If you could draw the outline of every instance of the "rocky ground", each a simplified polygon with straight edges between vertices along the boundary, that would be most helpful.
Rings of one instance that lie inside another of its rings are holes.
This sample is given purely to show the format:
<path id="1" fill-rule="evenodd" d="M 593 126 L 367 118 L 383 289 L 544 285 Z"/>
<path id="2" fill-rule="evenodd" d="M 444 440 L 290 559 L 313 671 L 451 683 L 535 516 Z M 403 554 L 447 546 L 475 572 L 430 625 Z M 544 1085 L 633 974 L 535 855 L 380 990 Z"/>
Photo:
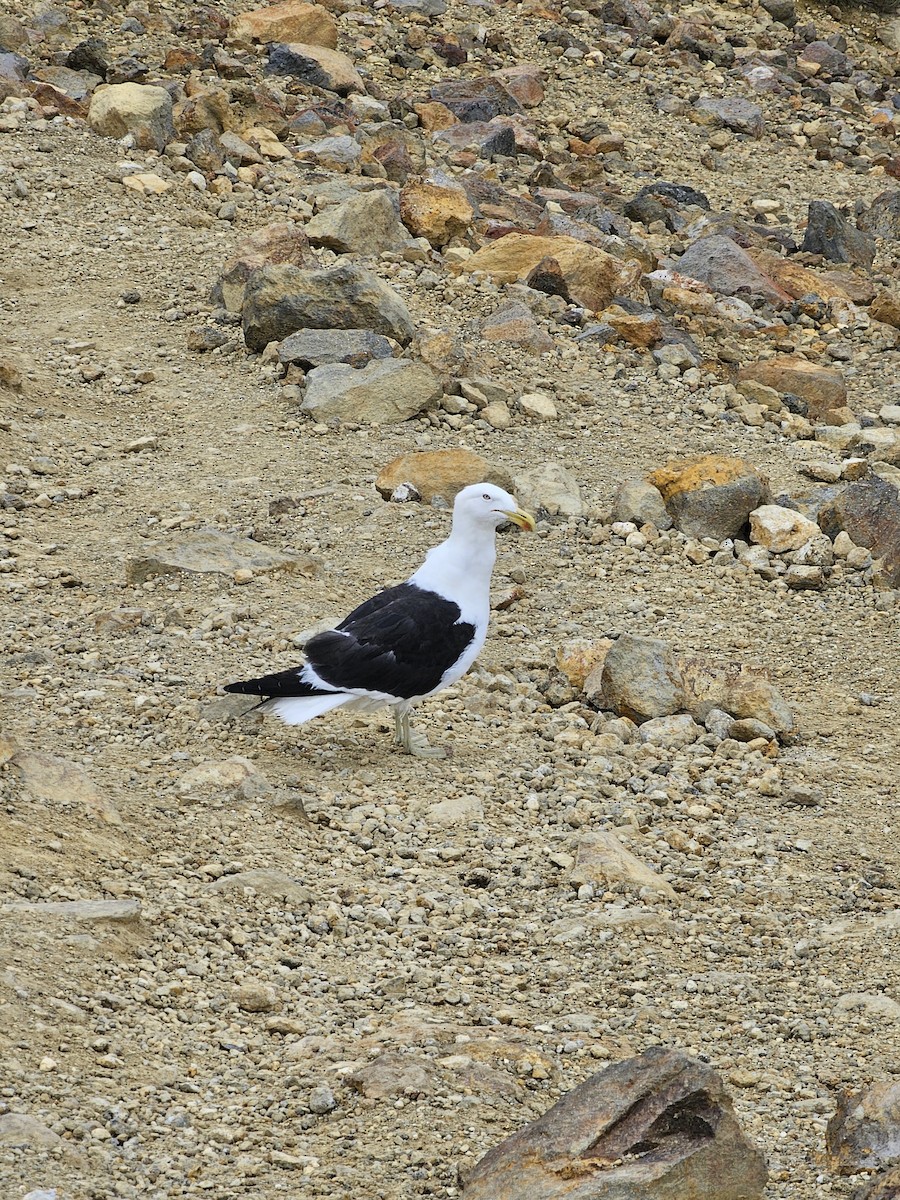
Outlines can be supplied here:
<path id="1" fill-rule="evenodd" d="M 829 532 L 824 552 L 800 561 L 743 528 L 730 537 L 623 519 L 618 486 L 690 455 L 737 456 L 768 481 L 769 497 L 814 519 L 853 479 L 898 482 L 898 97 L 897 30 L 871 12 L 784 3 L 649 4 L 333 3 L 312 32 L 255 38 L 234 0 L 215 6 L 5 3 L 0 18 L 0 429 L 4 478 L 0 580 L 4 606 L 0 874 L 0 1176 L 4 1196 L 111 1197 L 454 1196 L 481 1155 L 605 1065 L 662 1043 L 704 1056 L 722 1075 L 745 1133 L 766 1154 L 769 1197 L 851 1196 L 877 1162 L 826 1158 L 824 1129 L 841 1093 L 900 1073 L 896 832 L 899 524 L 890 502 L 872 535 Z M 445 506 L 386 502 L 374 480 L 401 453 L 475 451 L 539 513 L 537 534 L 501 533 L 491 637 L 474 671 L 420 710 L 418 724 L 453 756 L 424 764 L 394 750 L 386 717 L 335 715 L 297 730 L 245 716 L 220 684 L 295 662 L 306 631 L 410 573 L 449 525 Z M 665 639 L 679 655 L 764 668 L 793 711 L 794 730 L 720 728 L 702 714 L 650 735 L 610 709 L 579 668 L 625 634 Z M 309 292 L 341 262 L 369 273 L 338 282 L 351 309 L 375 276 L 386 286 L 367 325 L 391 339 L 350 355 L 334 332 L 321 364 L 285 351 L 284 295 Z M 102 78 L 162 88 L 163 99 L 105 137 Z M 199 570 L 164 573 L 170 556 L 208 530 Z M 332 42 L 345 58 L 294 61 L 284 47 Z M 369 357 L 421 371 L 377 385 Z M 529 63 L 492 90 L 445 89 Z M 599 865 L 590 857 L 601 833 L 629 852 Z M 335 211 L 350 200 L 388 196 L 389 207 Z M 372 417 L 403 397 L 409 413 Z"/>

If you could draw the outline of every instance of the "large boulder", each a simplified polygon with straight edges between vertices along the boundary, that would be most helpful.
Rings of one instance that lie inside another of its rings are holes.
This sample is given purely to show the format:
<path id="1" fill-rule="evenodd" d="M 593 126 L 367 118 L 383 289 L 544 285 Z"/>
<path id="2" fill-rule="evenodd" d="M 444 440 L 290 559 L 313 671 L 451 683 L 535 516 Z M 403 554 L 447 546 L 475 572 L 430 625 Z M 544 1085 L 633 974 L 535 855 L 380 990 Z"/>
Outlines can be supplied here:
<path id="1" fill-rule="evenodd" d="M 675 713 L 686 707 L 680 669 L 673 648 L 664 640 L 623 634 L 612 646 L 605 657 L 602 674 L 602 691 L 605 701 L 619 714 L 639 722 L 652 718 Z"/>
<path id="2" fill-rule="evenodd" d="M 99 87 L 92 97 L 88 113 L 88 124 L 97 134 L 118 139 L 131 135 L 139 149 L 162 151 L 175 136 L 172 98 L 164 88 L 132 82 Z"/>
<path id="3" fill-rule="evenodd" d="M 781 394 L 792 394 L 800 397 L 806 404 L 810 418 L 814 420 L 828 417 L 833 411 L 844 407 L 847 402 L 847 389 L 844 377 L 839 369 L 820 365 L 792 355 L 778 355 L 771 358 L 745 364 L 739 369 L 738 380 L 756 382 L 773 389 Z"/>
<path id="4" fill-rule="evenodd" d="M 876 475 L 851 484 L 820 510 L 818 521 L 824 532 L 833 539 L 843 529 L 855 544 L 869 549 L 877 560 L 872 571 L 872 581 L 877 587 L 890 588 L 900 587 L 900 494 L 892 484 Z"/>
<path id="5" fill-rule="evenodd" d="M 706 455 L 668 463 L 650 475 L 647 480 L 660 491 L 667 510 L 678 528 L 689 535 L 698 538 L 711 537 L 719 541 L 738 535 L 747 523 L 750 512 L 770 499 L 767 482 L 752 465 L 740 458 L 717 455 Z"/>
<path id="6" fill-rule="evenodd" d="M 350 253 L 374 255 L 399 249 L 410 241 L 410 235 L 400 220 L 390 195 L 383 190 L 363 192 L 339 204 L 322 209 L 306 223 L 305 232 L 312 245 L 325 247 L 339 253 Z"/>
<path id="7" fill-rule="evenodd" d="M 376 479 L 375 486 L 384 499 L 390 499 L 397 487 L 410 482 L 425 502 L 430 503 L 437 497 L 450 505 L 459 490 L 469 485 L 483 481 L 494 483 L 508 490 L 512 485 L 509 472 L 490 463 L 480 455 L 470 450 L 459 449 L 418 452 L 400 455 L 383 468 Z"/>
<path id="8" fill-rule="evenodd" d="M 882 1080 L 868 1086 L 860 1093 L 843 1092 L 839 1097 L 836 1111 L 828 1123 L 826 1131 L 826 1147 L 830 1168 L 840 1174 L 852 1174 L 889 1165 L 900 1165 L 900 1083 L 894 1080 Z"/>
<path id="9" fill-rule="evenodd" d="M 365 424 L 391 424 L 406 420 L 437 404 L 443 392 L 440 380 L 426 365 L 408 360 L 391 358 L 374 360 L 360 370 L 345 364 L 330 364 L 313 369 L 307 377 L 307 387 L 301 409 L 320 421 L 335 420 Z"/>
<path id="10" fill-rule="evenodd" d="M 292 76 L 304 83 L 346 96 L 352 93 L 365 93 L 365 85 L 351 58 L 342 52 L 321 46 L 298 42 L 294 43 L 272 43 L 268 49 L 267 73 Z"/>
<path id="11" fill-rule="evenodd" d="M 542 260 L 552 258 L 557 262 L 571 299 L 593 311 L 599 311 L 607 307 L 620 286 L 623 263 L 604 251 L 574 238 L 566 236 L 541 237 L 527 234 L 509 233 L 477 251 L 464 265 L 467 272 L 479 271 L 491 276 L 499 283 L 508 283 L 525 279 Z"/>
<path id="12" fill-rule="evenodd" d="M 402 344 L 407 344 L 413 336 L 414 328 L 408 309 L 398 294 L 373 273 L 350 262 L 342 262 L 331 268 L 305 270 L 289 265 L 266 266 L 252 273 L 247 283 L 242 314 L 245 341 L 249 348 L 260 351 L 271 341 L 279 341 L 300 329 L 367 329 L 393 338 Z"/>
<path id="13" fill-rule="evenodd" d="M 284 0 L 284 2 L 240 14 L 231 20 L 228 39 L 239 42 L 281 43 L 300 43 L 335 49 L 337 45 L 337 24 L 331 13 L 323 6 L 298 0 Z"/>
<path id="14" fill-rule="evenodd" d="M 640 1200 L 758 1200 L 768 1180 L 764 1157 L 743 1135 L 720 1076 L 712 1067 L 682 1051 L 659 1046 L 605 1069 L 572 1090 L 546 1113 L 485 1154 L 464 1180 L 463 1200 Z"/>

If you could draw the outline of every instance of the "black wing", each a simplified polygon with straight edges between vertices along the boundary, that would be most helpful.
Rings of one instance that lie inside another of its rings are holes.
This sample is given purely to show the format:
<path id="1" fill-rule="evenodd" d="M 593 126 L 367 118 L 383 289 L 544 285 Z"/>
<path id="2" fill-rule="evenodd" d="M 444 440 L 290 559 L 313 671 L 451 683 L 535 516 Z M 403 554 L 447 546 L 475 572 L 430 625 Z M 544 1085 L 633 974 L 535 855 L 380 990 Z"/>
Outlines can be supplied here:
<path id="1" fill-rule="evenodd" d="M 458 660 L 474 636 L 475 626 L 460 621 L 460 608 L 453 602 L 408 582 L 383 591 L 365 602 L 348 615 L 335 630 L 321 634 L 310 640 L 305 649 L 309 663 L 325 682 L 338 689 L 363 689 L 405 698 L 426 694 L 438 685 L 445 671 Z"/>
<path id="2" fill-rule="evenodd" d="M 320 678 L 337 690 L 357 690 L 379 692 L 405 699 L 429 693 L 437 686 L 446 670 L 456 662 L 474 637 L 475 626 L 459 621 L 460 609 L 455 603 L 431 592 L 406 583 L 380 592 L 353 610 L 335 629 L 312 637 L 304 649 L 308 661 Z M 225 686 L 225 691 L 269 697 L 323 695 L 323 691 L 301 680 L 301 666 Z"/>

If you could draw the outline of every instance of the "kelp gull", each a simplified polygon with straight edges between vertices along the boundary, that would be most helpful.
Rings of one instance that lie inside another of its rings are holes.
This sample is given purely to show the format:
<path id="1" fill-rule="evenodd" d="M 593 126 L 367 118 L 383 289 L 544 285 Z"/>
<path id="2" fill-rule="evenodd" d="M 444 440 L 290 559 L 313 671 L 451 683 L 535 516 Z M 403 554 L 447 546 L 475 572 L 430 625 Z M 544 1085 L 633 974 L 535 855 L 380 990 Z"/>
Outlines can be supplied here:
<path id="1" fill-rule="evenodd" d="M 410 728 L 410 714 L 415 704 L 459 679 L 473 664 L 485 641 L 489 617 L 491 576 L 496 557 L 495 532 L 507 521 L 527 530 L 534 530 L 534 518 L 519 508 L 510 493 L 485 482 L 463 488 L 455 499 L 450 537 L 429 552 L 423 565 L 403 584 L 383 590 L 354 609 L 335 629 L 316 635 L 306 644 L 304 665 L 225 686 L 225 691 L 264 697 L 258 711 L 275 714 L 288 724 L 300 724 L 340 706 L 366 711 L 389 705 L 394 709 L 396 742 L 407 752 L 420 757 L 444 757 L 444 749 L 429 746 L 424 736 Z"/>

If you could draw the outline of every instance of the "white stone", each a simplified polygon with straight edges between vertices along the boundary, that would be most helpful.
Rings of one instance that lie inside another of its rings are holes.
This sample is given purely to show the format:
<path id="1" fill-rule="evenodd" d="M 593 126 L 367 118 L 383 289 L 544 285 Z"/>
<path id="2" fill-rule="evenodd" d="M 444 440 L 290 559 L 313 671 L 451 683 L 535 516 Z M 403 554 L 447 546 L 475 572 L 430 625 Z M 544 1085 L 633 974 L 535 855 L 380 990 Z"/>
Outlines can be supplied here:
<path id="1" fill-rule="evenodd" d="M 519 404 L 524 414 L 537 420 L 548 421 L 557 419 L 558 413 L 555 404 L 551 398 L 540 393 L 526 393 L 520 397 Z"/>
<path id="2" fill-rule="evenodd" d="M 764 505 L 749 513 L 751 541 L 777 554 L 798 549 L 806 542 L 820 533 L 820 529 L 815 523 L 796 511 L 777 505 Z"/>

